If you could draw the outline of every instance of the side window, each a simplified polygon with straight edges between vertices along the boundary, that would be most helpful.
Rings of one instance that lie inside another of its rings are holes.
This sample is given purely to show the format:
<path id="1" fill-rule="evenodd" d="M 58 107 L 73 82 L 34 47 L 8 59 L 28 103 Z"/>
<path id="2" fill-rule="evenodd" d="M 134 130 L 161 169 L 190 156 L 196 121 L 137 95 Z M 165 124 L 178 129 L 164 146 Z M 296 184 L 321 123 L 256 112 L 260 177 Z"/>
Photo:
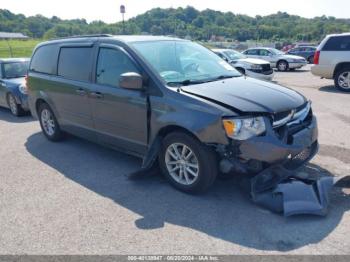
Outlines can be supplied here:
<path id="1" fill-rule="evenodd" d="M 262 49 L 259 51 L 259 55 L 262 56 L 269 56 L 270 54 L 270 52 L 268 50 Z"/>
<path id="2" fill-rule="evenodd" d="M 58 66 L 58 75 L 68 79 L 87 82 L 90 80 L 90 76 L 92 61 L 92 47 L 62 47 L 60 51 Z"/>
<path id="3" fill-rule="evenodd" d="M 121 74 L 129 72 L 134 72 L 139 73 L 139 71 L 134 64 L 130 59 L 122 50 L 109 48 L 100 48 L 98 59 L 96 74 L 96 82 L 99 84 L 107 85 L 115 87 L 119 87 L 119 79 Z"/>
<path id="4" fill-rule="evenodd" d="M 40 47 L 35 51 L 35 52 L 32 58 L 30 66 L 30 70 L 36 72 L 48 74 L 56 74 L 57 57 L 58 51 L 58 47 L 55 45 L 45 45 Z"/>
<path id="5" fill-rule="evenodd" d="M 329 39 L 323 48 L 324 51 L 350 51 L 350 36 L 336 36 L 329 38 Z"/>
<path id="6" fill-rule="evenodd" d="M 258 55 L 258 50 L 256 49 L 249 49 L 251 50 L 247 50 L 245 53 L 245 54 L 250 55 Z"/>

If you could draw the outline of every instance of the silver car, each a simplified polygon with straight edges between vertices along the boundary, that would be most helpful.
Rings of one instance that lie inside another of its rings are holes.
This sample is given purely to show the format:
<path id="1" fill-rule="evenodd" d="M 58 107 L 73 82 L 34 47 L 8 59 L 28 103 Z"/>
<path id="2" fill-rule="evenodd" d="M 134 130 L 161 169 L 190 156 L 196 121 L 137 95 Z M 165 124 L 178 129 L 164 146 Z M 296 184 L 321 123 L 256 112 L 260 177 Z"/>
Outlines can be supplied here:
<path id="1" fill-rule="evenodd" d="M 308 64 L 305 58 L 298 56 L 285 54 L 285 53 L 281 51 L 274 48 L 252 48 L 244 51 L 243 54 L 250 58 L 257 58 L 265 60 L 270 62 L 270 63 L 273 68 L 277 68 L 280 71 L 285 71 L 299 69 Z"/>
<path id="2" fill-rule="evenodd" d="M 266 80 L 270 81 L 273 79 L 274 73 L 269 62 L 265 60 L 260 59 L 248 58 L 244 55 L 234 50 L 230 49 L 213 49 L 212 51 L 229 63 L 235 68 L 243 74 L 248 76 L 262 80 Z"/>

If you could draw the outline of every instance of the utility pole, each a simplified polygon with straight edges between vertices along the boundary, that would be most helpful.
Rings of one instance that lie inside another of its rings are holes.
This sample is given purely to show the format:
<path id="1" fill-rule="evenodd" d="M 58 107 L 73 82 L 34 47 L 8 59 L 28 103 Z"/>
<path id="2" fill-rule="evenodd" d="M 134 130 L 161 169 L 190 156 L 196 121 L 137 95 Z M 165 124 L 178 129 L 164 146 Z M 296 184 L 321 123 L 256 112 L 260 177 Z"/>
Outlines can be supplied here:
<path id="1" fill-rule="evenodd" d="M 126 11 L 125 12 L 125 7 L 126 6 L 122 5 L 120 7 L 120 12 L 122 15 L 122 20 L 123 34 L 125 34 L 125 26 L 124 15 Z"/>

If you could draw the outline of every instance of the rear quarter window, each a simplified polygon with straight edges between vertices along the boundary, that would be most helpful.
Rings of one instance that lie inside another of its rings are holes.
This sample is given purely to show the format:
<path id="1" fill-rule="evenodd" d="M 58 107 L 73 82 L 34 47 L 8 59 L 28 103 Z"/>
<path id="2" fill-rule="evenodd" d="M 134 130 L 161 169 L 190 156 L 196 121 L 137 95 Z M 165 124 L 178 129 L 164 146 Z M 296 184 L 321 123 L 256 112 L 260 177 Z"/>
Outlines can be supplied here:
<path id="1" fill-rule="evenodd" d="M 322 50 L 325 51 L 350 51 L 350 36 L 336 36 L 329 38 Z"/>
<path id="2" fill-rule="evenodd" d="M 58 65 L 58 76 L 60 76 L 68 79 L 87 82 L 90 81 L 92 63 L 93 55 L 93 47 L 62 47 L 60 51 Z"/>
<path id="3" fill-rule="evenodd" d="M 46 45 L 38 48 L 35 52 L 31 61 L 30 66 L 30 71 L 31 71 L 48 74 L 55 74 L 56 72 L 57 59 L 58 51 L 58 46 L 54 45 Z"/>

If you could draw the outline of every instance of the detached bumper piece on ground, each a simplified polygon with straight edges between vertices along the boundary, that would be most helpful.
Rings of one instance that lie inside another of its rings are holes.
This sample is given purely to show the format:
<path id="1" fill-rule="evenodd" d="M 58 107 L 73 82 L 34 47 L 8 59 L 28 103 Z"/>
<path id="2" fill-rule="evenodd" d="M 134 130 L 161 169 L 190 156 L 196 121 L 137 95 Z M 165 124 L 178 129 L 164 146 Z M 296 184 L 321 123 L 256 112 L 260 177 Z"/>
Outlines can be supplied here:
<path id="1" fill-rule="evenodd" d="M 307 214 L 324 216 L 328 213 L 329 194 L 333 187 L 349 187 L 350 183 L 350 176 L 338 177 L 326 177 L 314 178 L 310 176 L 306 177 L 295 171 L 292 171 L 281 165 L 277 165 L 269 168 L 260 173 L 249 180 L 243 181 L 243 185 L 250 190 L 251 197 L 254 202 L 274 212 L 281 213 L 285 216 L 289 216 L 303 214 Z"/>

